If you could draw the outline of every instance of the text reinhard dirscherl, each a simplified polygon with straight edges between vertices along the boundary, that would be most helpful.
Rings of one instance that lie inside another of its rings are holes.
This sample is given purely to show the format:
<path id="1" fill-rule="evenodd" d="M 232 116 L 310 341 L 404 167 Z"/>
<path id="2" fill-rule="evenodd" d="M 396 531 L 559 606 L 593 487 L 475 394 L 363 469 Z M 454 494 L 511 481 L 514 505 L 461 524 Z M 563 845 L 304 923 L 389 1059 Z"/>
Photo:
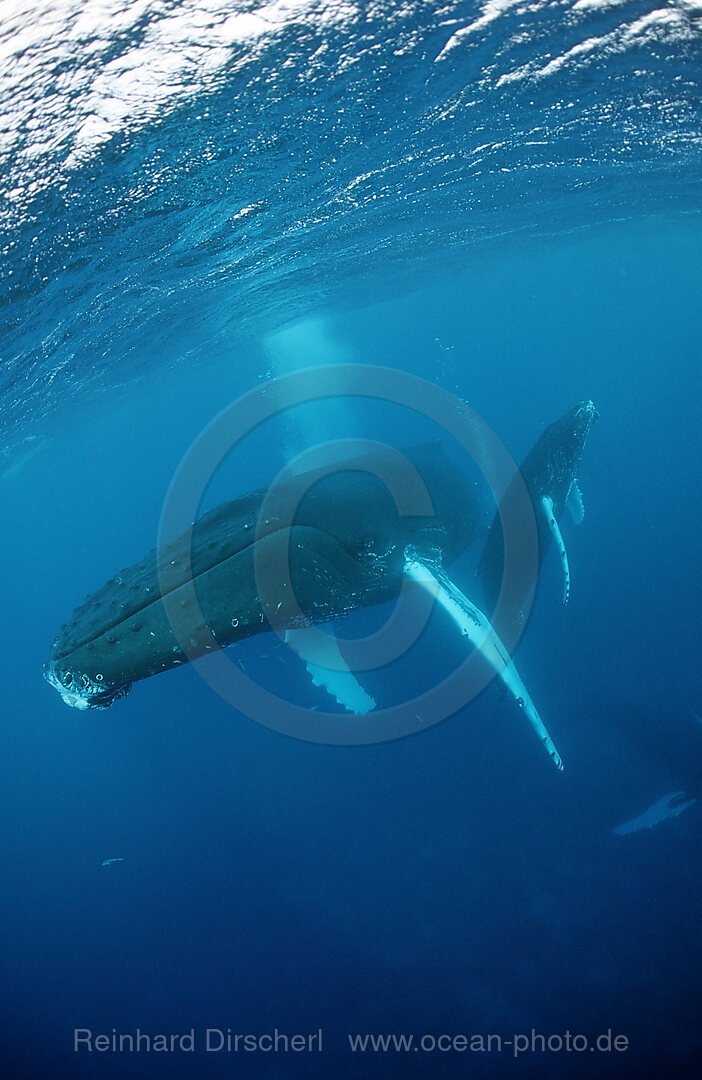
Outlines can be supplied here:
<path id="1" fill-rule="evenodd" d="M 209 1052 L 291 1052 L 322 1052 L 323 1033 L 321 1028 L 315 1033 L 287 1035 L 276 1028 L 272 1032 L 260 1034 L 233 1033 L 231 1029 L 207 1028 L 197 1033 L 195 1027 L 181 1034 L 151 1034 L 138 1028 L 133 1032 L 119 1032 L 114 1028 L 111 1034 L 94 1034 L 91 1029 L 77 1027 L 74 1031 L 74 1051 L 123 1052 L 193 1052 L 197 1049 Z"/>
<path id="2" fill-rule="evenodd" d="M 613 1033 L 611 1028 L 595 1037 L 570 1033 L 543 1035 L 532 1029 L 530 1034 L 522 1033 L 507 1037 L 494 1034 L 415 1035 L 409 1034 L 346 1034 L 348 1049 L 354 1053 L 401 1053 L 414 1050 L 426 1053 L 444 1052 L 502 1053 L 517 1057 L 524 1053 L 581 1053 L 586 1050 L 602 1053 L 625 1052 L 630 1048 L 628 1036 Z M 144 1032 L 139 1028 L 132 1032 L 93 1033 L 91 1028 L 74 1028 L 73 1048 L 75 1052 L 189 1052 L 202 1051 L 210 1053 L 265 1052 L 304 1052 L 321 1053 L 323 1049 L 323 1029 L 304 1034 L 287 1034 L 276 1028 L 271 1032 L 255 1034 L 235 1033 L 231 1029 L 205 1028 L 197 1032 L 193 1026 L 188 1032 L 165 1034 Z"/>

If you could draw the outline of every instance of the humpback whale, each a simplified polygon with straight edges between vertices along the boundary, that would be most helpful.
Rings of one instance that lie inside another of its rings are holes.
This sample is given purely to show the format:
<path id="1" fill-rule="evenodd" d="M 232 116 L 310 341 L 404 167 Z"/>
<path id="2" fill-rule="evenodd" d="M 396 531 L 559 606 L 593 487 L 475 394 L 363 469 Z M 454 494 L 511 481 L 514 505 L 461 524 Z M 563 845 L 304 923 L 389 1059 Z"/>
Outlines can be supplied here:
<path id="1" fill-rule="evenodd" d="M 266 491 L 256 491 L 223 504 L 201 517 L 190 532 L 115 575 L 73 613 L 54 641 L 44 675 L 66 703 L 79 709 L 106 708 L 129 692 L 134 682 L 163 672 L 206 653 L 273 629 L 285 631 L 292 648 L 304 658 L 304 628 L 336 620 L 356 609 L 396 599 L 408 582 L 428 592 L 501 677 L 559 769 L 563 763 L 499 635 L 488 619 L 453 583 L 446 571 L 478 534 L 479 508 L 472 488 L 437 443 L 403 452 L 369 453 L 308 472 L 301 487 L 293 474 L 277 492 L 272 504 Z M 588 402 L 548 429 L 528 459 L 534 497 L 548 496 L 557 514 L 566 500 L 594 409 Z M 339 670 L 326 681 L 318 663 L 307 661 L 310 675 L 353 712 L 369 712 L 376 702 Z M 173 628 L 175 610 L 179 627 L 187 626 L 187 648 Z M 546 475 L 545 458 L 551 463 L 570 463 Z M 491 552 L 495 539 L 494 527 L 487 541 Z M 198 600 L 194 606 L 189 588 L 194 586 Z"/>
<path id="2" fill-rule="evenodd" d="M 539 565 L 541 565 L 552 542 L 557 548 L 563 571 L 563 604 L 567 603 L 570 593 L 570 569 L 565 545 L 560 528 L 560 522 L 566 509 L 578 525 L 584 517 L 583 501 L 577 477 L 586 441 L 592 426 L 599 416 L 592 401 L 588 400 L 580 403 L 546 428 L 524 460 L 520 469 L 521 476 L 526 484 L 535 509 L 539 538 Z M 503 576 L 503 535 L 501 518 L 498 512 L 493 519 L 477 571 L 488 606 L 494 608 Z M 532 582 L 523 581 L 523 600 L 527 597 Z"/>
<path id="3" fill-rule="evenodd" d="M 630 834 L 677 816 L 702 798 L 702 728 L 691 711 L 691 716 L 677 714 L 675 710 L 667 711 L 622 703 L 602 710 L 603 722 L 623 739 L 629 759 L 636 765 L 638 757 L 660 775 L 663 785 L 674 785 L 674 789 L 656 801 L 642 814 L 614 828 L 614 833 L 621 836 Z M 648 797 L 649 778 L 644 784 L 638 782 L 634 770 L 620 790 L 623 797 L 618 800 L 617 812 L 625 813 Z"/>
<path id="4" fill-rule="evenodd" d="M 222 648 L 275 627 L 291 629 L 332 621 L 358 608 L 397 598 L 404 578 L 404 552 L 410 545 L 421 555 L 452 563 L 476 535 L 479 510 L 463 475 L 437 445 L 429 445 L 380 461 L 381 455 L 368 455 L 334 463 L 333 472 L 320 468 L 318 482 L 307 473 L 302 489 L 292 480 L 266 512 L 266 491 L 257 491 L 218 506 L 193 525 L 191 563 L 185 556 L 184 537 L 119 572 L 77 609 L 54 641 L 45 676 L 68 704 L 80 708 L 106 707 L 127 693 L 135 681 L 155 675 L 203 654 L 211 644 L 211 634 Z M 193 620 L 187 657 L 181 648 L 164 606 L 164 594 L 174 605 L 190 578 L 190 568 L 206 626 Z M 395 501 L 413 495 L 419 513 L 401 514 Z M 289 560 L 289 580 L 280 580 L 280 566 Z M 417 502 L 416 480 L 423 484 L 426 498 Z M 168 570 L 166 586 L 159 576 L 159 561 Z M 265 598 L 258 584 L 265 584 Z"/>
<path id="5" fill-rule="evenodd" d="M 660 798 L 638 816 L 620 825 L 613 828 L 614 834 L 620 836 L 630 835 L 643 829 L 650 829 L 668 819 L 679 816 L 686 809 L 695 804 L 696 799 L 686 799 L 684 790 L 670 792 Z"/>

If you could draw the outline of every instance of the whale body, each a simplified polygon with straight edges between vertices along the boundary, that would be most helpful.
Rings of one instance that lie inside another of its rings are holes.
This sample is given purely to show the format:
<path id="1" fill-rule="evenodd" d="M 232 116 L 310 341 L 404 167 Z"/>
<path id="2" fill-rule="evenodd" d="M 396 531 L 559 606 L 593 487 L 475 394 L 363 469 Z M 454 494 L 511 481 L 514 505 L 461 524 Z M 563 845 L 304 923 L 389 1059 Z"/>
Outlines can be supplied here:
<path id="1" fill-rule="evenodd" d="M 158 553 L 167 570 L 171 605 L 178 596 L 192 575 L 205 625 L 193 610 L 187 657 L 179 645 L 163 603 L 163 575 L 159 581 L 156 550 L 136 564 L 120 571 L 77 609 L 54 641 L 45 676 L 68 704 L 81 709 L 106 707 L 127 693 L 134 682 L 164 672 L 205 652 L 214 638 L 221 648 L 270 629 L 273 619 L 277 628 L 324 623 L 360 608 L 397 598 L 404 578 L 404 553 L 408 545 L 449 565 L 476 536 L 478 508 L 470 486 L 437 443 L 386 456 L 379 452 L 335 463 L 333 474 L 322 468 L 305 476 L 303 495 L 293 481 L 276 498 L 277 514 L 260 521 L 266 491 L 257 491 L 221 505 L 196 522 L 192 535 L 192 562 L 185 556 L 183 537 Z M 430 497 L 421 514 L 399 514 L 396 498 L 416 498 L 417 473 Z M 255 545 L 259 580 L 269 581 L 265 599 L 261 599 L 254 566 Z M 279 566 L 289 556 L 289 580 L 281 580 Z M 381 472 L 387 484 L 372 473 Z"/>
<path id="2" fill-rule="evenodd" d="M 298 474 L 285 473 L 283 482 L 225 503 L 201 518 L 187 533 L 120 572 L 81 605 L 56 638 L 43 674 L 67 704 L 80 709 L 105 708 L 128 693 L 133 683 L 254 635 L 276 629 L 306 664 L 310 677 L 353 713 L 370 713 L 376 704 L 349 670 L 307 652 L 306 629 L 344 616 L 357 609 L 397 599 L 406 581 L 423 590 L 443 609 L 463 637 L 479 651 L 519 705 L 559 771 L 563 762 L 503 643 L 501 631 L 453 582 L 445 570 L 478 534 L 479 510 L 474 491 L 437 443 L 400 453 L 387 447 Z M 591 402 L 583 403 L 545 431 L 522 466 L 540 530 L 545 530 L 539 558 L 557 527 L 556 519 L 570 499 L 585 439 L 596 414 Z M 503 568 L 501 519 L 498 514 L 490 532 L 480 566 L 489 587 Z M 506 610 L 511 618 L 518 612 L 512 596 Z M 517 531 L 528 528 L 522 517 Z M 533 571 L 525 590 L 534 586 Z"/>

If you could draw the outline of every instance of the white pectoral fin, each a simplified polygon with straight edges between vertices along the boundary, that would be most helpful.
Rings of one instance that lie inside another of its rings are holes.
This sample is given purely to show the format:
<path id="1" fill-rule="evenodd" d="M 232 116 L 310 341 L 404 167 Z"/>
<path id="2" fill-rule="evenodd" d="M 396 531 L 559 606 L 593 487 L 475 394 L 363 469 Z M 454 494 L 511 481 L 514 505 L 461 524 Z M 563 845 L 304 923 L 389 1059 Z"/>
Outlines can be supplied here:
<path id="1" fill-rule="evenodd" d="M 566 506 L 575 524 L 580 525 L 584 518 L 584 504 L 581 490 L 577 479 L 573 479 L 566 501 Z"/>
<path id="2" fill-rule="evenodd" d="M 554 508 L 552 499 L 548 496 L 543 496 L 541 500 L 541 505 L 554 541 L 558 550 L 562 566 L 564 578 L 563 599 L 564 605 L 568 602 L 570 591 L 570 574 L 567 553 L 560 529 L 554 513 Z"/>
<path id="3" fill-rule="evenodd" d="M 312 641 L 309 630 L 304 629 L 286 630 L 285 641 L 304 662 L 314 685 L 325 689 L 336 701 L 350 712 L 358 714 L 366 714 L 376 708 L 376 702 L 363 688 L 347 666 L 342 656 L 336 639 L 328 633 L 324 634 L 324 641 L 320 656 L 320 636 L 318 630 L 314 634 L 314 647 L 310 648 Z"/>
<path id="4" fill-rule="evenodd" d="M 563 763 L 553 742 L 516 670 L 508 651 L 492 627 L 485 614 L 470 601 L 450 580 L 439 567 L 429 566 L 409 550 L 406 554 L 405 569 L 406 575 L 431 593 L 449 615 L 459 629 L 484 656 L 499 675 L 503 683 L 523 710 L 559 771 L 563 769 Z"/>
<path id="5" fill-rule="evenodd" d="M 630 834 L 645 828 L 649 829 L 662 822 L 678 815 L 697 801 L 693 798 L 685 801 L 685 791 L 673 791 L 663 796 L 639 816 L 613 829 L 614 834 L 622 836 Z"/>

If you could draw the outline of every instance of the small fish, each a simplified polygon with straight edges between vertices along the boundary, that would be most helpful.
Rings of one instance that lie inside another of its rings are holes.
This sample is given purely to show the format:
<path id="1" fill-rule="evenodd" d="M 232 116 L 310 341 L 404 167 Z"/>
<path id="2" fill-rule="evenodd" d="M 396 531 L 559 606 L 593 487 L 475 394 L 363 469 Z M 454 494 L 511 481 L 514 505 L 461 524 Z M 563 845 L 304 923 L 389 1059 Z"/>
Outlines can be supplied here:
<path id="1" fill-rule="evenodd" d="M 104 867 L 116 863 L 125 861 L 124 858 L 118 857 L 114 858 L 109 858 L 104 860 L 101 865 Z"/>

